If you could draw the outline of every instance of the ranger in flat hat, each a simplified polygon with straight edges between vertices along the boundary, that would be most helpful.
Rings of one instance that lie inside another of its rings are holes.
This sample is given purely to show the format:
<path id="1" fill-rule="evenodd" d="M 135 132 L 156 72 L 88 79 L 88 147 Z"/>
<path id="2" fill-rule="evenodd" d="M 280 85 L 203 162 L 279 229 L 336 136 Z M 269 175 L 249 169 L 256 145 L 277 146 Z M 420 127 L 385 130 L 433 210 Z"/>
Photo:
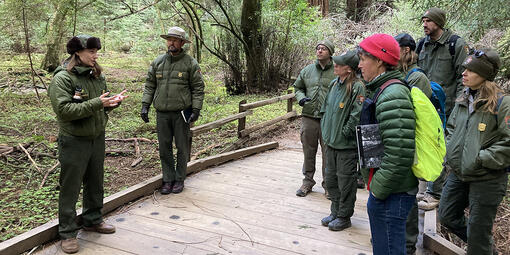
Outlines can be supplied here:
<path id="1" fill-rule="evenodd" d="M 334 52 L 334 45 L 328 40 L 324 40 L 317 43 L 315 49 L 317 59 L 315 63 L 309 65 L 302 69 L 294 84 L 297 102 L 303 107 L 302 113 L 301 142 L 303 147 L 304 159 L 302 170 L 304 177 L 301 187 L 297 190 L 296 195 L 302 197 L 306 196 L 312 189 L 316 182 L 313 179 L 316 169 L 315 165 L 317 149 L 320 143 L 322 150 L 322 176 L 325 176 L 326 158 L 325 147 L 322 140 L 320 125 L 320 110 L 329 89 L 329 84 L 335 77 L 333 70 L 332 56 Z M 326 190 L 325 183 L 323 180 L 322 185 Z"/>
<path id="2" fill-rule="evenodd" d="M 185 43 L 191 43 L 185 31 L 179 27 L 171 27 L 165 35 L 160 36 L 166 40 L 168 51 L 164 54 L 159 55 L 150 65 L 147 76 L 142 101 L 141 117 L 144 122 L 149 122 L 149 108 L 152 103 L 156 111 L 156 118 L 160 157 L 163 175 L 163 185 L 161 189 L 161 194 L 179 193 L 183 190 L 189 153 L 190 123 L 198 120 L 204 97 L 204 85 L 199 64 L 194 58 L 184 52 L 183 47 Z M 177 159 L 175 162 L 172 147 L 174 137 L 177 150 Z"/>

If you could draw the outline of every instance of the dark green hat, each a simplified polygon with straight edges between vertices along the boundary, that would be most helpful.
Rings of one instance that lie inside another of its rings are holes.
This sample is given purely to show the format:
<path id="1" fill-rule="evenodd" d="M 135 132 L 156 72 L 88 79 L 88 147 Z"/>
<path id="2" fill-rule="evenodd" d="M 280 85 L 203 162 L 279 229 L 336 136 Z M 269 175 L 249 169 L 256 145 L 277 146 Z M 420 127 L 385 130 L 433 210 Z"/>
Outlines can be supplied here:
<path id="1" fill-rule="evenodd" d="M 354 71 L 358 70 L 359 58 L 357 51 L 353 50 L 351 50 L 346 52 L 341 55 L 332 57 L 335 64 L 340 65 L 347 65 L 353 69 Z"/>
<path id="2" fill-rule="evenodd" d="M 470 54 L 465 60 L 463 64 L 465 68 L 478 74 L 486 79 L 490 81 L 494 80 L 501 66 L 500 58 L 497 52 L 490 49 L 484 49 L 480 50 L 473 50 Z"/>
<path id="3" fill-rule="evenodd" d="M 430 19 L 435 23 L 441 28 L 445 28 L 444 27 L 446 23 L 446 14 L 443 10 L 436 7 L 433 7 L 429 9 L 423 14 L 422 19 L 425 18 L 425 17 Z"/>
<path id="4" fill-rule="evenodd" d="M 335 51 L 335 48 L 332 42 L 327 39 L 324 40 L 319 42 L 316 46 L 321 45 L 323 45 L 327 47 L 330 53 L 330 55 L 333 55 Z"/>
<path id="5" fill-rule="evenodd" d="M 93 49 L 91 48 L 101 49 L 101 43 L 99 38 L 88 35 L 78 35 L 71 38 L 66 45 L 67 51 L 71 55 L 78 51 L 85 49 Z"/>

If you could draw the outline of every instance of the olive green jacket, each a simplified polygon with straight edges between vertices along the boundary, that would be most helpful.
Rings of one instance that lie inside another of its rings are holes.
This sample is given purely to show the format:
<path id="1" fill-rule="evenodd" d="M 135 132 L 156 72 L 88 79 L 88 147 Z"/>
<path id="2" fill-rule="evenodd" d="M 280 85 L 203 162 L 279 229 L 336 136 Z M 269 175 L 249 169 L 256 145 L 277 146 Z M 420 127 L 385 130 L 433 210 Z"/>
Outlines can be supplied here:
<path id="1" fill-rule="evenodd" d="M 415 116 L 410 91 L 405 85 L 394 84 L 386 88 L 379 96 L 376 103 L 376 119 L 378 123 L 384 151 L 380 168 L 374 174 L 370 186 L 370 190 L 375 197 L 384 200 L 392 193 L 411 192 L 417 188 L 418 181 L 412 171 L 415 153 Z M 388 71 L 370 82 L 366 84 L 367 98 L 373 99 L 380 88 L 385 82 L 391 79 L 404 79 L 399 71 Z M 362 169 L 362 173 L 365 178 L 369 175 L 369 169 Z"/>
<path id="2" fill-rule="evenodd" d="M 467 87 L 464 92 L 458 99 L 447 124 L 448 135 L 446 141 L 447 152 L 445 165 L 447 169 L 452 170 L 458 177 L 461 181 L 478 181 L 498 178 L 505 174 L 505 168 L 510 167 L 510 97 L 505 97 L 500 105 L 496 115 L 481 109 L 485 102 L 479 102 L 475 111 L 473 103 L 475 99 L 469 94 L 469 90 Z"/>
<path id="3" fill-rule="evenodd" d="M 142 100 L 142 104 L 149 105 L 153 103 L 156 110 L 164 112 L 173 111 L 180 111 L 190 107 L 200 110 L 202 107 L 204 96 L 204 84 L 198 62 L 183 51 L 176 56 L 166 53 L 159 56 L 152 62 L 149 68 L 145 84 Z"/>
<path id="4" fill-rule="evenodd" d="M 355 131 L 356 127 L 359 123 L 362 106 L 365 94 L 365 89 L 363 83 L 360 81 L 355 81 L 352 85 L 352 89 L 349 95 L 347 93 L 346 85 L 341 82 L 339 77 L 331 82 L 330 89 L 322 106 L 321 111 L 322 116 L 321 123 L 322 138 L 325 144 L 335 149 L 356 149 L 356 136 Z"/>
<path id="5" fill-rule="evenodd" d="M 320 110 L 322 105 L 329 90 L 329 86 L 331 81 L 336 78 L 334 71 L 332 59 L 323 69 L 317 59 L 316 63 L 309 65 L 302 69 L 297 79 L 294 84 L 297 102 L 304 98 L 309 98 L 312 100 L 305 103 L 303 107 L 302 114 L 304 116 L 315 118 L 320 118 Z"/>
<path id="6" fill-rule="evenodd" d="M 462 72 L 465 70 L 462 64 L 467 56 L 469 49 L 466 43 L 462 38 L 458 38 L 455 45 L 455 55 L 453 56 L 450 54 L 448 42 L 450 38 L 453 34 L 451 30 L 446 29 L 437 41 L 431 41 L 429 36 L 426 37 L 421 52 L 416 52 L 419 54 L 418 61 L 418 66 L 424 70 L 429 80 L 434 81 L 441 85 L 446 94 L 445 111 L 447 116 L 449 116 L 455 104 L 455 100 L 460 94 L 463 89 L 462 80 Z"/>
<path id="7" fill-rule="evenodd" d="M 416 71 L 409 75 L 407 79 L 408 84 L 417 87 L 429 98 L 431 98 L 432 94 L 432 90 L 430 85 L 430 81 L 424 73 L 419 71 Z M 418 68 L 417 64 L 413 64 L 408 68 L 408 72 L 403 74 L 405 77 L 413 68 Z"/>
<path id="8" fill-rule="evenodd" d="M 104 108 L 99 96 L 107 91 L 106 82 L 103 76 L 96 78 L 91 75 L 91 67 L 74 66 L 71 73 L 67 71 L 61 66 L 55 70 L 53 78 L 48 88 L 48 94 L 50 98 L 52 107 L 56 114 L 59 125 L 59 131 L 62 135 L 71 136 L 84 137 L 92 139 L 104 132 L 108 118 L 106 113 L 109 109 Z M 82 88 L 81 96 L 82 101 L 73 101 L 73 97 L 77 88 Z"/>

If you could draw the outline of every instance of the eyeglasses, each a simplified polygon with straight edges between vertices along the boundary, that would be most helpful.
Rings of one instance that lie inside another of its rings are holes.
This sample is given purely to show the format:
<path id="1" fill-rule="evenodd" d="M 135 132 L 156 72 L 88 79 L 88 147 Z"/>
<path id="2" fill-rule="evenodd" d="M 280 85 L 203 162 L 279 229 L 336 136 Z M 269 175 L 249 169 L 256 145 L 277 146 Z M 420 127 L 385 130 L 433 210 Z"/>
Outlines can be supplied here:
<path id="1" fill-rule="evenodd" d="M 317 49 L 315 50 L 320 51 L 318 50 L 323 51 L 328 51 L 328 48 L 326 47 L 319 47 L 321 46 L 315 48 Z"/>

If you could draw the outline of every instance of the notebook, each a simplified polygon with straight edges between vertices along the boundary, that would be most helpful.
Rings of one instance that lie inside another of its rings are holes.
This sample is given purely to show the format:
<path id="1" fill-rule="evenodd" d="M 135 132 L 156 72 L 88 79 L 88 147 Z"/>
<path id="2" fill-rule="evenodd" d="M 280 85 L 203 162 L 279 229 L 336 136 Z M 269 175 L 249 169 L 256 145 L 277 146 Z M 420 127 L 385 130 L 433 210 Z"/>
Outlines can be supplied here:
<path id="1" fill-rule="evenodd" d="M 379 124 L 370 124 L 368 125 L 360 125 L 356 126 L 356 133 L 358 152 L 360 167 L 365 168 L 376 168 L 380 167 L 384 150 L 380 135 L 379 128 Z"/>

